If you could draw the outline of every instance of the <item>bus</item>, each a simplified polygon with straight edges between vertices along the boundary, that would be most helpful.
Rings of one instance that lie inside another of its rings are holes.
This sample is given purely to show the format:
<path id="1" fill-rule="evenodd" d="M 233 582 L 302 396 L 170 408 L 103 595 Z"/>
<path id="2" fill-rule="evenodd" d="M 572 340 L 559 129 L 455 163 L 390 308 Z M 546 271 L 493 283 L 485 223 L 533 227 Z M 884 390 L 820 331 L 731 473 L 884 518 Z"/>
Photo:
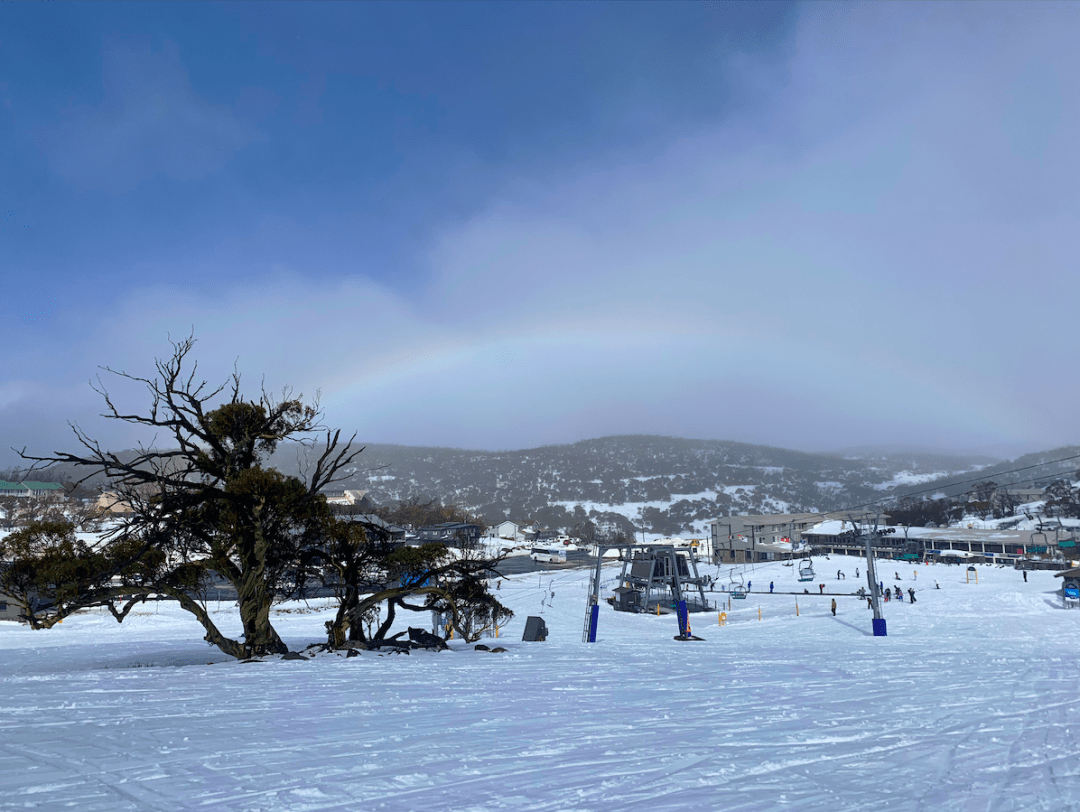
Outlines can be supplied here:
<path id="1" fill-rule="evenodd" d="M 563 564 L 567 563 L 567 555 L 564 547 L 554 548 L 556 547 L 544 548 L 537 548 L 531 550 L 530 558 L 534 561 L 540 563 L 550 563 Z"/>

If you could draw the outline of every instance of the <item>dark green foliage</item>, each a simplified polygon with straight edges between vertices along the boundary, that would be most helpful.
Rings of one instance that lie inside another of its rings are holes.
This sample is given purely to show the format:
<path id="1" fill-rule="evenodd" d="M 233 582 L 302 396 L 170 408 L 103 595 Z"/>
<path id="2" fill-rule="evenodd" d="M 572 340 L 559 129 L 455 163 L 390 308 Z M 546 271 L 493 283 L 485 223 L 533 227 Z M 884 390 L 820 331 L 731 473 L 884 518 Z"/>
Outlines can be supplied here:
<path id="1" fill-rule="evenodd" d="M 160 564 L 161 556 L 146 555 L 139 545 L 119 542 L 106 543 L 94 548 L 76 537 L 74 525 L 60 521 L 37 521 L 0 539 L 0 589 L 23 607 L 22 615 L 34 629 L 49 628 L 76 611 L 93 606 L 108 605 L 121 620 L 136 602 L 145 599 L 145 595 L 131 594 L 123 599 L 128 590 L 124 585 L 138 582 L 155 564 Z"/>

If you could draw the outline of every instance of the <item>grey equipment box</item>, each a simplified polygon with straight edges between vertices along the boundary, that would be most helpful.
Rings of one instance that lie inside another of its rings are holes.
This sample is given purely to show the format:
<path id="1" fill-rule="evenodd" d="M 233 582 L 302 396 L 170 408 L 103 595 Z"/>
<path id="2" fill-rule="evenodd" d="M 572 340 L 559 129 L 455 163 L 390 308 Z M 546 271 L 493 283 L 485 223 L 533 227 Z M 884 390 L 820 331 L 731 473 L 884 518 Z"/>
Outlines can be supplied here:
<path id="1" fill-rule="evenodd" d="M 525 629 L 522 640 L 528 642 L 536 642 L 545 641 L 547 636 L 548 631 L 544 620 L 538 616 L 529 616 L 526 621 Z"/>

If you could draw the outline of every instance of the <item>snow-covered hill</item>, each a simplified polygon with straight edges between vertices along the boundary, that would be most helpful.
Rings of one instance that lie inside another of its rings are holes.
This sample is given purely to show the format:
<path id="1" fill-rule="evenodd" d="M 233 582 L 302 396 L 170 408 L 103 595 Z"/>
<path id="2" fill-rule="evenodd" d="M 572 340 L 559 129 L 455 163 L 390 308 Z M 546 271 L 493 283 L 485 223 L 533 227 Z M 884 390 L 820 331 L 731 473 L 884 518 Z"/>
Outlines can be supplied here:
<path id="1" fill-rule="evenodd" d="M 954 457 L 936 454 L 869 454 L 865 456 L 813 454 L 741 443 L 636 435 L 608 437 L 571 444 L 516 451 L 492 452 L 377 445 L 368 445 L 343 487 L 364 489 L 375 502 L 383 504 L 412 498 L 445 500 L 463 506 L 491 521 L 528 519 L 553 528 L 569 527 L 586 518 L 617 523 L 629 530 L 644 526 L 648 532 L 665 535 L 701 530 L 708 521 L 725 514 L 826 510 L 866 503 L 902 491 L 912 483 L 972 472 L 993 462 L 986 457 Z M 295 449 L 282 449 L 274 460 L 284 470 L 297 467 Z"/>

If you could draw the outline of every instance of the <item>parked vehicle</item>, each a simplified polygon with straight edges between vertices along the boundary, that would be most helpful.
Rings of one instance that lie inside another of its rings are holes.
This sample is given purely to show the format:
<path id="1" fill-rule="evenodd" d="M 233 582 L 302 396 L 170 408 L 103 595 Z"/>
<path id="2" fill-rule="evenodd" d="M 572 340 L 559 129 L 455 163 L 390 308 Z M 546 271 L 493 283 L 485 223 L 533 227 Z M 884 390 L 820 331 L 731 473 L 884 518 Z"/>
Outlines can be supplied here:
<path id="1" fill-rule="evenodd" d="M 550 547 L 538 548 L 540 547 L 531 549 L 530 557 L 533 561 L 541 563 L 567 563 L 567 554 L 564 547 Z"/>

